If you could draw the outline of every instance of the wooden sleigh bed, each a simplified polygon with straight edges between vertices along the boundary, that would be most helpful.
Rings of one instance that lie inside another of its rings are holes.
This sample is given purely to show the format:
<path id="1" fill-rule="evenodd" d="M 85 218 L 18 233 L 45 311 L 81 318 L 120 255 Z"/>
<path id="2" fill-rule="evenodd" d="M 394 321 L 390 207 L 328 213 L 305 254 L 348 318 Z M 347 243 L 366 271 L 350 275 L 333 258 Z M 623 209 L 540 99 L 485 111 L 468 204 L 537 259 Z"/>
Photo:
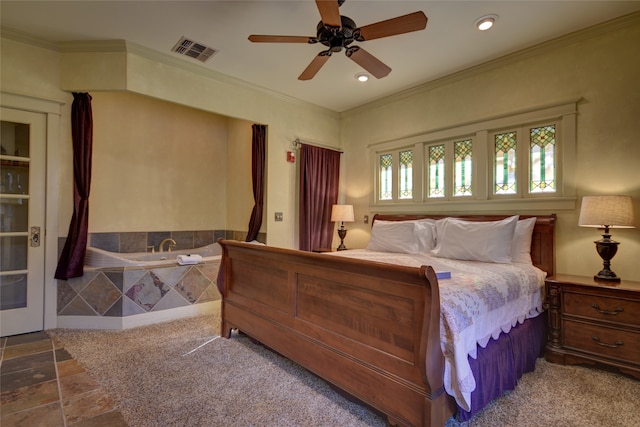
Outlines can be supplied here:
<path id="1" fill-rule="evenodd" d="M 226 240 L 220 240 L 223 254 L 218 286 L 222 295 L 222 317 L 221 336 L 229 338 L 232 329 L 237 329 L 386 415 L 391 425 L 418 426 L 443 426 L 457 410 L 455 400 L 445 392 L 443 378 L 445 362 L 440 343 L 440 291 L 436 273 L 429 265 L 416 268 Z M 554 233 L 555 215 L 537 216 L 532 236 L 531 255 L 533 264 L 550 275 L 554 272 Z M 374 220 L 397 221 L 445 217 L 428 215 L 376 215 Z M 455 217 L 471 221 L 494 221 L 507 218 L 499 215 L 463 215 Z"/>

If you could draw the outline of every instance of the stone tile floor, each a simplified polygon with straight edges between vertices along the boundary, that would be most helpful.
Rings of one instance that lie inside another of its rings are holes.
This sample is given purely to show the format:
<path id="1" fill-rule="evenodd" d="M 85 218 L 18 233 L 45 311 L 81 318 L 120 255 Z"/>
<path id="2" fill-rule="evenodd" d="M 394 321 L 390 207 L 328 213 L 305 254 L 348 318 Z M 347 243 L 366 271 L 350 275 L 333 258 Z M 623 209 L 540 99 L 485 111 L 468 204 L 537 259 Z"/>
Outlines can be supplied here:
<path id="1" fill-rule="evenodd" d="M 58 345 L 44 331 L 27 334 L 0 338 L 0 426 L 5 427 L 32 426 L 44 427 L 126 427 L 127 425 L 112 398 L 105 393 L 100 386 L 70 355 L 66 350 Z"/>

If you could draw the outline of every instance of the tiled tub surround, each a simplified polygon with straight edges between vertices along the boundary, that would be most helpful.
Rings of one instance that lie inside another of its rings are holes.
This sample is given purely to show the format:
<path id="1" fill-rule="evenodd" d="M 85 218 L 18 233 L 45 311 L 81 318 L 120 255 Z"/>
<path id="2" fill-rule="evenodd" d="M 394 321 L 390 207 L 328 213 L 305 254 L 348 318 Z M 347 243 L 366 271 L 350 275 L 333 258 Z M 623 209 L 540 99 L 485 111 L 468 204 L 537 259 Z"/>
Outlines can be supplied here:
<path id="1" fill-rule="evenodd" d="M 57 306 L 58 327 L 106 329 L 120 329 L 196 315 L 218 309 L 221 296 L 217 289 L 216 280 L 221 260 L 217 259 L 194 265 L 181 265 L 173 264 L 160 266 L 93 268 L 86 267 L 82 277 L 58 281 Z"/>
<path id="2" fill-rule="evenodd" d="M 175 250 L 195 248 L 205 246 L 214 242 L 221 238 L 226 238 L 228 233 L 224 230 L 201 230 L 199 231 L 168 231 L 146 232 L 118 232 L 96 233 L 89 233 L 89 246 L 113 252 L 122 253 L 145 252 L 150 251 L 149 247 L 153 247 L 155 251 L 159 250 L 158 245 L 165 239 L 170 238 L 176 241 Z"/>
<path id="3" fill-rule="evenodd" d="M 140 266 L 97 268 L 85 267 L 84 276 L 65 280 L 58 280 L 57 302 L 58 326 L 72 328 L 121 329 L 206 313 L 219 309 L 220 294 L 217 289 L 216 282 L 220 262 L 219 257 L 207 257 L 205 263 L 181 266 L 176 263 Z M 212 244 L 218 237 L 226 237 L 227 232 L 209 231 L 190 232 L 94 233 L 89 235 L 90 246 L 114 252 L 145 252 L 148 246 L 153 246 L 157 251 L 157 245 L 167 237 L 176 240 L 176 250 L 193 248 Z"/>

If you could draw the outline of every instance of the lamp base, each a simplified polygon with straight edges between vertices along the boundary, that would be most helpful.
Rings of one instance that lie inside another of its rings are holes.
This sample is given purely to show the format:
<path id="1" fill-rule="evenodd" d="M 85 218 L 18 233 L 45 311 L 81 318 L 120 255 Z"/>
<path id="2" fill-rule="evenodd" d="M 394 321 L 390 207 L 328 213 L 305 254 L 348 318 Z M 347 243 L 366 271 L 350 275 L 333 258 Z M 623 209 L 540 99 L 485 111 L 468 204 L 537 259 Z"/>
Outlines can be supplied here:
<path id="1" fill-rule="evenodd" d="M 346 237 L 347 231 L 342 225 L 342 228 L 338 229 L 338 234 L 340 238 L 341 241 L 339 246 L 337 248 L 338 251 L 347 250 L 346 246 L 344 244 L 344 238 Z"/>
<path id="2" fill-rule="evenodd" d="M 598 273 L 599 274 L 594 275 L 594 279 L 597 281 L 616 282 L 620 282 L 621 280 L 615 273 L 610 270 L 603 270 Z"/>
<path id="3" fill-rule="evenodd" d="M 617 252 L 619 242 L 613 241 L 608 233 L 608 226 L 603 235 L 603 239 L 595 242 L 597 251 L 603 261 L 603 269 L 594 276 L 594 279 L 598 281 L 617 282 L 621 280 L 614 272 L 610 270 L 610 260 L 614 257 Z"/>

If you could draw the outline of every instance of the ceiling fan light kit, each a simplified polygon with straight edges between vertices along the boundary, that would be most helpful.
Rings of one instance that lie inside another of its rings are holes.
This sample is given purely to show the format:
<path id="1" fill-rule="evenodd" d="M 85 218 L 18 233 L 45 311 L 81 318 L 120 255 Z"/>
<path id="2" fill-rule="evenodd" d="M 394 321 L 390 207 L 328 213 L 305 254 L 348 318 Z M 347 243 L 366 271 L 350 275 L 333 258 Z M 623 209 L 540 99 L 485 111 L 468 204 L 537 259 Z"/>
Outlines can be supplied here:
<path id="1" fill-rule="evenodd" d="M 421 11 L 412 13 L 361 27 L 357 27 L 356 23 L 348 17 L 339 15 L 339 7 L 345 0 L 316 0 L 316 4 L 322 20 L 317 24 L 315 37 L 302 36 L 250 35 L 248 39 L 252 42 L 292 43 L 321 44 L 329 48 L 320 52 L 311 62 L 298 78 L 300 80 L 309 80 L 313 78 L 333 53 L 345 50 L 346 56 L 362 67 L 370 74 L 379 79 L 385 77 L 391 72 L 391 68 L 361 47 L 352 45 L 353 42 L 360 42 L 422 30 L 426 28 L 427 16 Z"/>

